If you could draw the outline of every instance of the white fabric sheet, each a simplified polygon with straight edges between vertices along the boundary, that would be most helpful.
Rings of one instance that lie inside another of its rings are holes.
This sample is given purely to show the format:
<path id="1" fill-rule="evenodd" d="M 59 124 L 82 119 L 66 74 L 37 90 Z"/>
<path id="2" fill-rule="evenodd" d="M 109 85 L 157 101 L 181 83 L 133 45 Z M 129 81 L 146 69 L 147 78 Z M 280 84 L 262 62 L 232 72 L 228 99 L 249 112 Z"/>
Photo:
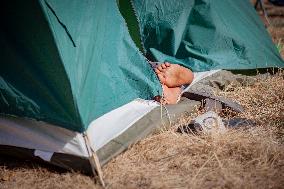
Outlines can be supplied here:
<path id="1" fill-rule="evenodd" d="M 0 144 L 20 147 L 45 151 L 48 152 L 54 152 L 71 154 L 83 156 L 87 157 L 87 153 L 84 140 L 81 134 L 63 128 L 57 127 L 53 125 L 38 121 L 25 119 L 21 118 L 14 118 L 0 117 Z"/>
<path id="2" fill-rule="evenodd" d="M 135 100 L 123 106 L 112 111 L 93 121 L 89 126 L 87 132 L 89 138 L 91 143 L 95 151 L 99 149 L 110 141 L 115 138 L 121 134 L 149 112 L 156 107 L 159 106 L 157 102 L 151 101 L 139 100 Z"/>
<path id="3" fill-rule="evenodd" d="M 215 73 L 220 72 L 218 71 L 222 71 L 220 69 L 218 70 L 214 70 L 202 72 L 194 72 L 194 79 L 192 83 L 190 85 L 184 86 L 183 92 L 184 92 L 191 88 L 191 86 L 192 86 L 198 82 L 199 81 L 214 74 Z"/>
<path id="4" fill-rule="evenodd" d="M 37 156 L 46 161 L 50 161 L 54 153 L 52 152 L 43 151 L 39 150 L 35 150 L 34 152 L 34 156 Z"/>

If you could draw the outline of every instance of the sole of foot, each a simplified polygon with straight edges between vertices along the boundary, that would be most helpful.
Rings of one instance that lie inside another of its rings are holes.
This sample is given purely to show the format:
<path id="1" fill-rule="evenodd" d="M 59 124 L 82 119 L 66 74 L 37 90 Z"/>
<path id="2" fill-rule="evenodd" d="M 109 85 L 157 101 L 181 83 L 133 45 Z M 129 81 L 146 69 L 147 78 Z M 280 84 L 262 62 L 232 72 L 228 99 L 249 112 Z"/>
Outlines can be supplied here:
<path id="1" fill-rule="evenodd" d="M 177 64 L 172 64 L 165 62 L 167 63 L 160 64 L 155 70 L 156 73 L 160 81 L 163 85 L 165 85 L 170 88 L 179 87 L 186 84 L 190 84 L 193 80 L 193 74 L 191 70 Z"/>

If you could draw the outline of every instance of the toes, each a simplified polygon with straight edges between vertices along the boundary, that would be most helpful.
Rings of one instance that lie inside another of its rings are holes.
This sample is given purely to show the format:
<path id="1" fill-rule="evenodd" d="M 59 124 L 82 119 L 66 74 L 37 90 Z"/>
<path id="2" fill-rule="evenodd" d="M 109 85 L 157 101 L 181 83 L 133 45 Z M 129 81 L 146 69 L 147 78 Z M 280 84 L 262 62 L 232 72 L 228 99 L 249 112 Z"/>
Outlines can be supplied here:
<path id="1" fill-rule="evenodd" d="M 172 65 L 168 62 L 166 62 L 163 64 L 167 67 L 170 67 Z"/>
<path id="2" fill-rule="evenodd" d="M 160 72 L 156 67 L 154 70 L 156 74 L 161 74 L 161 70 Z"/>
<path id="3" fill-rule="evenodd" d="M 162 65 L 160 65 L 156 68 L 161 72 L 163 71 L 163 69 Z"/>
<path id="4" fill-rule="evenodd" d="M 161 64 L 161 66 L 164 70 L 165 69 L 168 67 L 164 64 Z"/>
<path id="5" fill-rule="evenodd" d="M 161 72 L 166 72 L 166 71 L 169 66 L 166 65 L 168 64 L 163 63 L 161 64 L 156 68 Z"/>

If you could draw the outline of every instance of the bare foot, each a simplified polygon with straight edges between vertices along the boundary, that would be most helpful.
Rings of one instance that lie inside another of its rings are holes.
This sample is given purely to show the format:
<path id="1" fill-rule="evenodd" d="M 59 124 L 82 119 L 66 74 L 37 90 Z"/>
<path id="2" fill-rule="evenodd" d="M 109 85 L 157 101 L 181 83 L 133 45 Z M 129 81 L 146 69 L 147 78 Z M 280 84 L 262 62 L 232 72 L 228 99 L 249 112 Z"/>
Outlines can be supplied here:
<path id="1" fill-rule="evenodd" d="M 155 70 L 156 73 L 161 83 L 171 88 L 175 87 L 179 87 L 186 84 L 190 84 L 193 80 L 193 75 L 192 71 L 184 67 L 177 64 L 171 64 L 167 62 L 158 66 Z"/>
<path id="2" fill-rule="evenodd" d="M 161 103 L 164 104 L 176 104 L 178 100 L 181 93 L 181 89 L 180 87 L 170 88 L 165 85 L 162 85 L 164 95 Z"/>

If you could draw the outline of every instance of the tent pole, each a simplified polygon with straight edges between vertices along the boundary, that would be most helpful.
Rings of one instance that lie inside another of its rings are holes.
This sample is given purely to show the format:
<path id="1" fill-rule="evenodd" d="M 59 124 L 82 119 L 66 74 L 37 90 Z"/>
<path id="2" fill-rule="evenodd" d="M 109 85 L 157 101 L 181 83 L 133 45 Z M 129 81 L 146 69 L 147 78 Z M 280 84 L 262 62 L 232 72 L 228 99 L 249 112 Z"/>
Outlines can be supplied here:
<path id="1" fill-rule="evenodd" d="M 96 173 L 98 174 L 101 185 L 105 188 L 105 184 L 103 178 L 103 174 L 99 160 L 99 159 L 95 151 L 91 146 L 87 133 L 84 132 L 83 135 L 85 142 L 86 147 L 89 155 L 89 159 L 91 166 L 94 177 L 96 174 Z"/>

